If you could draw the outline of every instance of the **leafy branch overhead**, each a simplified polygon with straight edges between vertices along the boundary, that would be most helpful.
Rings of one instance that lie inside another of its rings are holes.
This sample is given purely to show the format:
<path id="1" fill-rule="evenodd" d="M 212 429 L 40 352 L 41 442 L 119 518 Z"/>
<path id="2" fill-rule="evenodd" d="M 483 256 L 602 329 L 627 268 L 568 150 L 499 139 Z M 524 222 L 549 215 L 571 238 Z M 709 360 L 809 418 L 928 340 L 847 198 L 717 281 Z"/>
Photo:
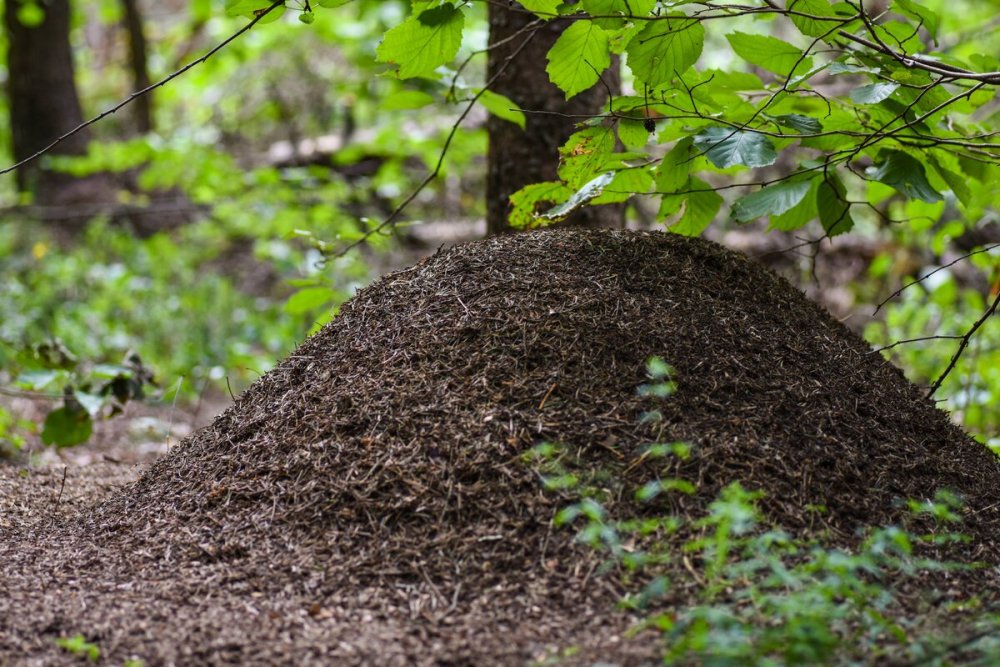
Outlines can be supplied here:
<path id="1" fill-rule="evenodd" d="M 599 83 L 616 55 L 623 56 L 636 92 L 610 100 L 604 116 L 589 121 L 565 144 L 559 183 L 532 187 L 512 197 L 511 221 L 518 226 L 544 226 L 585 205 L 624 201 L 635 194 L 659 197 L 661 219 L 679 233 L 700 233 L 724 206 L 738 223 L 768 216 L 772 227 L 790 231 L 818 221 L 828 236 L 848 231 L 859 208 L 890 222 L 886 200 L 902 201 L 900 220 L 912 216 L 908 202 L 942 206 L 956 202 L 968 219 L 982 217 L 990 202 L 971 194 L 970 182 L 983 186 L 994 182 L 1000 150 L 984 111 L 1000 81 L 1000 59 L 939 43 L 940 16 L 917 0 L 894 0 L 876 16 L 860 0 L 748 0 L 745 4 L 673 3 L 669 9 L 654 0 L 521 0 L 510 7 L 537 17 L 528 33 L 556 20 L 565 26 L 549 53 L 545 68 L 551 81 L 569 98 Z M 410 15 L 383 34 L 374 56 L 400 79 L 423 78 L 437 82 L 452 100 L 464 63 L 456 65 L 475 0 L 413 0 Z M 314 10 L 334 10 L 350 0 L 275 1 L 226 0 L 226 13 L 259 22 L 272 21 L 289 9 L 299 10 L 302 21 L 312 23 Z M 532 112 L 487 87 L 471 91 L 474 101 L 492 114 L 523 127 Z M 687 152 L 682 178 L 671 177 L 661 164 L 682 149 Z M 724 198 L 705 194 L 722 186 L 737 196 Z M 435 100 L 420 90 L 418 107 Z M 711 59 L 705 57 L 706 40 L 711 40 Z"/>
<path id="2" fill-rule="evenodd" d="M 634 83 L 635 93 L 611 100 L 603 117 L 587 124 L 565 145 L 559 184 L 532 186 L 512 198 L 512 222 L 523 227 L 550 224 L 583 205 L 622 201 L 633 195 L 656 195 L 663 220 L 682 233 L 700 233 L 726 202 L 706 193 L 724 183 L 736 193 L 727 210 L 740 223 L 768 216 L 773 227 L 791 231 L 817 220 L 829 236 L 850 230 L 858 208 L 874 209 L 891 196 L 931 204 L 956 200 L 974 216 L 983 205 L 969 198 L 967 182 L 990 182 L 999 151 L 976 112 L 994 98 L 990 86 L 1000 82 L 995 59 L 981 55 L 961 57 L 952 50 L 936 51 L 940 17 L 916 0 L 897 0 L 878 16 L 869 15 L 862 3 L 806 0 L 736 4 L 675 3 L 669 11 L 652 0 L 585 0 L 576 4 L 550 0 L 522 1 L 511 8 L 537 15 L 536 29 L 554 20 L 566 25 L 547 57 L 548 78 L 569 98 L 599 83 L 615 55 L 622 55 Z M 415 1 L 411 15 L 384 35 L 376 56 L 401 78 L 427 78 L 446 84 L 464 35 L 471 2 Z M 505 98 L 482 94 L 479 101 L 492 113 L 521 125 L 534 110 L 522 110 Z M 670 177 L 661 162 L 673 160 L 675 146 L 686 150 L 683 178 Z M 913 154 L 931 148 L 937 158 L 923 161 Z M 712 39 L 711 67 L 705 62 L 706 39 Z M 772 30 L 775 20 L 785 23 L 781 30 Z"/>

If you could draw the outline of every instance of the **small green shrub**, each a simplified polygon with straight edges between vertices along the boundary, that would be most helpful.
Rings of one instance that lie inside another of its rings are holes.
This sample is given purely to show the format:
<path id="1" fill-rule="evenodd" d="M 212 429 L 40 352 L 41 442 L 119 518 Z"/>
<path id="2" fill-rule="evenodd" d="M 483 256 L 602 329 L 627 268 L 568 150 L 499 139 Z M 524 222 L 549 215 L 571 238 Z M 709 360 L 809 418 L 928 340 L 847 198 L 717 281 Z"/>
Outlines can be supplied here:
<path id="1" fill-rule="evenodd" d="M 98 646 L 87 641 L 81 633 L 68 638 L 60 638 L 56 640 L 56 645 L 72 655 L 84 658 L 92 662 L 96 662 L 100 660 L 101 652 Z"/>

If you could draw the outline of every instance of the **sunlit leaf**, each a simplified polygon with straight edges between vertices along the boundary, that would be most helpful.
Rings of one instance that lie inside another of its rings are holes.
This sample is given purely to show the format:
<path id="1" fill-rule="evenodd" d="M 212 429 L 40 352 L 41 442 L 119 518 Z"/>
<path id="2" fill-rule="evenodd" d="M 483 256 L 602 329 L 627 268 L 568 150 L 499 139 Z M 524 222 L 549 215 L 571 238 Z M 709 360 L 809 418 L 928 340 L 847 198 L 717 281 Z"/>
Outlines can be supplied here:
<path id="1" fill-rule="evenodd" d="M 376 51 L 377 61 L 398 65 L 398 74 L 402 79 L 429 75 L 438 67 L 454 59 L 461 45 L 464 22 L 464 13 L 449 2 L 435 8 L 427 10 L 416 16 L 412 16 L 385 34 Z"/>
<path id="2" fill-rule="evenodd" d="M 562 4 L 562 0 L 517 0 L 527 10 L 533 12 L 541 18 L 548 20 L 558 14 L 558 7 Z"/>
<path id="3" fill-rule="evenodd" d="M 828 0 L 790 0 L 786 6 L 790 12 L 789 17 L 794 25 L 804 34 L 811 37 L 820 37 L 834 32 L 839 25 L 837 21 L 825 21 L 811 17 L 822 17 L 837 18 L 836 13 Z"/>
<path id="4" fill-rule="evenodd" d="M 693 138 L 687 137 L 678 142 L 662 159 L 656 170 L 655 179 L 657 191 L 663 193 L 669 193 L 677 191 L 686 184 L 689 178 L 691 167 Z"/>
<path id="5" fill-rule="evenodd" d="M 630 16 L 635 17 L 648 16 L 656 4 L 656 0 L 582 0 L 583 10 L 595 17 L 594 21 L 603 28 L 613 30 L 624 26 Z"/>
<path id="6" fill-rule="evenodd" d="M 893 5 L 895 10 L 915 20 L 926 29 L 929 35 L 936 41 L 938 36 L 938 31 L 940 24 L 940 16 L 916 0 L 894 0 Z"/>
<path id="7" fill-rule="evenodd" d="M 673 77 L 683 74 L 698 60 L 704 46 L 704 29 L 700 22 L 682 15 L 672 15 L 661 20 L 647 22 L 646 26 L 630 43 L 626 50 L 628 66 L 636 78 L 647 85 L 654 86 L 669 82 Z"/>
<path id="8" fill-rule="evenodd" d="M 967 206 L 972 202 L 972 193 L 967 180 L 965 176 L 961 174 L 961 168 L 956 158 L 950 153 L 942 151 L 929 152 L 929 162 L 961 203 Z"/>
<path id="9" fill-rule="evenodd" d="M 284 306 L 284 310 L 290 314 L 296 315 L 310 312 L 322 307 L 326 307 L 331 305 L 335 295 L 332 289 L 324 286 L 314 286 L 301 289 L 290 296 Z"/>
<path id="10" fill-rule="evenodd" d="M 783 77 L 791 78 L 796 71 L 803 72 L 812 68 L 812 59 L 804 54 L 802 50 L 782 40 L 769 36 L 734 32 L 726 35 L 727 39 L 735 52 L 742 58 L 748 62 Z"/>
<path id="11" fill-rule="evenodd" d="M 425 92 L 417 90 L 401 90 L 390 94 L 382 100 L 380 105 L 383 110 L 400 110 L 417 109 L 425 107 L 434 103 L 436 98 Z"/>
<path id="12" fill-rule="evenodd" d="M 537 225 L 536 208 L 539 204 L 565 202 L 574 192 L 564 184 L 556 181 L 529 184 L 513 194 L 510 198 L 512 209 L 508 219 L 509 224 L 516 229 L 523 229 L 532 227 Z"/>
<path id="13" fill-rule="evenodd" d="M 670 231 L 687 236 L 698 236 L 707 228 L 721 208 L 724 199 L 704 181 L 693 177 L 689 183 L 689 193 L 677 198 L 683 198 L 684 211 L 680 219 L 669 227 Z"/>
<path id="14" fill-rule="evenodd" d="M 517 125 L 523 130 L 526 126 L 526 116 L 519 106 L 507 97 L 489 90 L 482 91 L 478 100 L 480 104 L 491 113 L 499 118 L 509 121 Z"/>
<path id="15" fill-rule="evenodd" d="M 608 47 L 608 37 L 606 32 L 592 21 L 577 21 L 565 29 L 550 50 L 547 57 L 548 65 L 546 69 L 552 82 L 563 91 L 568 99 L 596 84 L 601 73 L 610 65 L 611 57 Z"/>

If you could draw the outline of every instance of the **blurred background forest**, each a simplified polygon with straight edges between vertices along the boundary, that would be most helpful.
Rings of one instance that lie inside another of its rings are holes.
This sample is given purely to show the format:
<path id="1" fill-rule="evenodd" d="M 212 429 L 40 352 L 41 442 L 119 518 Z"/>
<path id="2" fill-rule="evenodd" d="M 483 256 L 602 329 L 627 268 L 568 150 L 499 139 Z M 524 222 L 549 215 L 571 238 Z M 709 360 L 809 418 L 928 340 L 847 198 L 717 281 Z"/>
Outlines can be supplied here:
<path id="1" fill-rule="evenodd" d="M 451 88 L 455 72 L 442 67 L 439 79 L 398 80 L 374 56 L 382 34 L 409 14 L 409 2 L 358 0 L 303 22 L 296 11 L 251 30 L 202 64 L 93 126 L 83 156 L 46 155 L 43 164 L 75 180 L 96 183 L 114 173 L 112 197 L 77 191 L 43 200 L 19 194 L 14 172 L 0 178 L 0 450 L 11 454 L 50 430 L 47 440 L 67 444 L 90 437 L 88 428 L 45 423 L 45 413 L 71 393 L 67 406 L 101 418 L 140 394 L 156 404 L 222 402 L 251 382 L 337 313 L 337 305 L 376 277 L 409 264 L 442 245 L 485 235 L 486 108 L 476 107 L 449 145 L 439 176 L 406 208 L 399 223 L 366 237 L 434 167 L 453 124 L 485 74 L 485 58 L 473 58 Z M 909 224 L 897 227 L 861 213 L 852 232 L 818 244 L 804 243 L 816 234 L 767 231 L 764 223 L 737 224 L 720 216 L 704 235 L 746 252 L 776 269 L 878 347 L 920 338 L 885 350 L 914 382 L 930 384 L 948 364 L 959 338 L 982 314 L 1000 286 L 1000 224 L 990 206 L 978 220 L 926 214 L 927 202 L 892 202 Z M 90 118 L 190 62 L 241 29 L 247 19 L 227 17 L 220 2 L 205 0 L 101 0 L 69 3 L 70 39 L 83 118 Z M 936 396 L 973 435 L 995 448 L 1000 445 L 1000 329 L 995 318 L 984 324 Z M 996 2 L 926 2 L 942 10 L 942 33 L 957 41 L 974 29 L 978 40 L 1000 47 Z M 13 164 L 9 69 L 0 61 L 0 162 Z M 459 59 L 485 47 L 488 33 L 483 4 L 475 3 Z M 655 205 L 634 196 L 626 210 L 629 227 L 663 229 Z M 6 0 L 5 10 L 24 26 L 38 20 L 41 2 Z M 709 37 L 703 58 L 729 65 L 721 37 Z M 934 273 L 886 302 L 875 315 L 876 306 L 905 285 Z M 10 29 L 1 36 L 0 53 L 8 53 Z"/>

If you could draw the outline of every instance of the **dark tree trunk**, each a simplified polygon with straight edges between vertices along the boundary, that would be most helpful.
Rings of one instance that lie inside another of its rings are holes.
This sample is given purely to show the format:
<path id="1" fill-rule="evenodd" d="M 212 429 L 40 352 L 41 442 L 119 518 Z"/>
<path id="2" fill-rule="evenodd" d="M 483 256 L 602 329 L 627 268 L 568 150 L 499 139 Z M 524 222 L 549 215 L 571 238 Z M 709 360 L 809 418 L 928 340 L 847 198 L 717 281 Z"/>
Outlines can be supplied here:
<path id="1" fill-rule="evenodd" d="M 138 91 L 150 87 L 151 81 L 148 70 L 148 55 L 147 44 L 144 31 L 144 24 L 138 0 L 122 0 L 124 12 L 125 27 L 127 31 L 129 40 L 129 57 L 133 80 L 133 90 Z M 140 97 L 133 102 L 133 111 L 137 130 L 141 135 L 150 132 L 153 127 L 153 95 L 152 91 Z"/>
<path id="2" fill-rule="evenodd" d="M 549 82 L 545 67 L 547 53 L 569 22 L 554 19 L 541 27 L 528 45 L 509 63 L 490 89 L 511 99 L 526 111 L 558 112 L 541 114 L 527 113 L 526 130 L 493 116 L 488 119 L 489 145 L 487 185 L 487 230 L 490 235 L 511 231 L 508 221 L 510 195 L 529 183 L 557 179 L 558 149 L 573 133 L 576 120 L 559 115 L 597 115 L 607 100 L 608 87 L 615 94 L 620 93 L 620 75 L 617 58 L 602 76 L 603 82 L 567 101 L 562 91 Z M 510 9 L 502 7 L 502 3 L 489 3 L 490 44 L 495 44 L 512 37 L 534 20 L 535 16 L 517 7 Z M 570 216 L 564 224 L 584 226 L 622 226 L 624 222 L 624 204 L 586 207 Z M 488 51 L 488 76 L 491 80 L 527 37 L 526 33 Z"/>
<path id="3" fill-rule="evenodd" d="M 7 62 L 8 70 L 7 88 L 14 161 L 20 161 L 34 154 L 83 122 L 82 111 L 76 88 L 69 35 L 70 13 L 69 0 L 50 0 L 41 5 L 44 10 L 44 20 L 37 26 L 25 26 L 17 18 L 18 0 L 6 0 L 4 21 L 8 42 Z M 102 176 L 80 179 L 46 169 L 43 157 L 20 168 L 15 176 L 18 190 L 34 192 L 36 205 L 58 205 L 82 202 L 91 203 L 110 200 L 108 179 Z M 77 155 L 85 153 L 91 136 L 86 129 L 65 140 L 53 148 L 49 155 Z"/>
<path id="4" fill-rule="evenodd" d="M 83 121 L 81 106 L 76 91 L 69 37 L 70 6 L 67 0 L 56 0 L 43 4 L 45 17 L 41 24 L 31 27 L 21 24 L 17 17 L 18 0 L 6 0 L 5 5 L 5 24 L 8 41 L 8 97 L 14 161 L 25 159 Z M 43 181 L 57 176 L 42 172 L 38 160 L 17 171 L 17 185 L 20 190 L 35 190 Z M 79 154 L 85 152 L 89 136 L 84 130 L 53 149 L 52 154 Z"/>

